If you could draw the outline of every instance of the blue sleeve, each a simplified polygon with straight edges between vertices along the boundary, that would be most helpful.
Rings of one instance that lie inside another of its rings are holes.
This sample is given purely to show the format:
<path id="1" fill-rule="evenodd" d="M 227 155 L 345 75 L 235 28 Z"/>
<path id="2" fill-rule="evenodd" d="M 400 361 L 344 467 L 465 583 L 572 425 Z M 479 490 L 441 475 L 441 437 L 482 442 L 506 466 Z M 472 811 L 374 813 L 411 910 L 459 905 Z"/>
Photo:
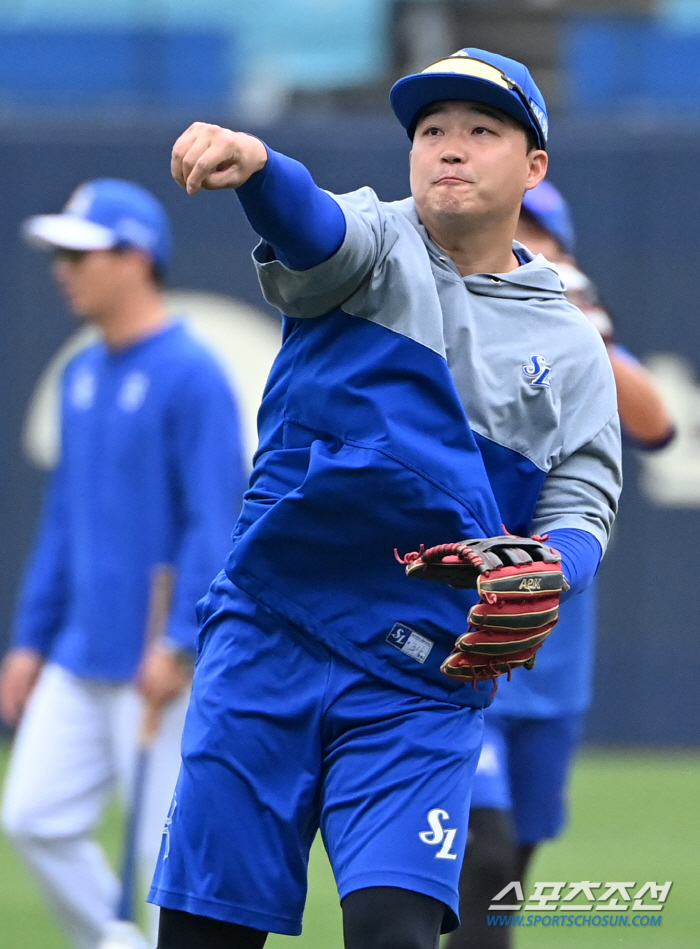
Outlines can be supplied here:
<path id="1" fill-rule="evenodd" d="M 22 584 L 14 624 L 14 646 L 35 649 L 45 656 L 49 653 L 54 639 L 64 623 L 68 596 L 68 584 L 67 571 L 68 554 L 66 533 L 67 522 L 63 512 L 64 508 L 63 471 L 60 465 L 51 477 L 46 495 L 37 538 Z"/>
<path id="2" fill-rule="evenodd" d="M 342 210 L 334 199 L 316 185 L 308 170 L 301 163 L 268 148 L 268 160 L 265 166 L 236 191 L 252 229 L 273 249 L 276 258 L 292 270 L 307 270 L 330 258 L 342 244 L 345 235 L 346 223 Z"/>
<path id="3" fill-rule="evenodd" d="M 213 365 L 189 373 L 186 383 L 178 387 L 178 402 L 173 408 L 171 447 L 174 489 L 179 496 L 183 520 L 174 557 L 175 581 L 171 611 L 166 632 L 169 641 L 189 650 L 195 650 L 198 629 L 194 606 L 206 593 L 213 579 L 222 568 L 231 546 L 231 536 L 247 485 L 248 473 L 244 457 L 238 411 L 229 385 L 217 366 Z"/>
<path id="4" fill-rule="evenodd" d="M 593 535 L 583 530 L 571 528 L 553 529 L 549 534 L 548 544 L 558 550 L 561 555 L 563 572 L 570 584 L 570 590 L 562 596 L 562 600 L 566 600 L 572 596 L 585 590 L 593 580 L 602 557 L 602 550 L 599 542 Z"/>

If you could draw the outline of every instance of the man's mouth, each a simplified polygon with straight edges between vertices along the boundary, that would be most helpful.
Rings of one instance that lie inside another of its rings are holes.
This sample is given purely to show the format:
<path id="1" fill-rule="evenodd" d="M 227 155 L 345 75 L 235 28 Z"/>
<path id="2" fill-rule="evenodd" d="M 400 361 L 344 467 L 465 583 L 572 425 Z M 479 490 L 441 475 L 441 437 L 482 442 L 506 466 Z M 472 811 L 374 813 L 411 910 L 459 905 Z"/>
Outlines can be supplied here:
<path id="1" fill-rule="evenodd" d="M 473 184 L 473 182 L 467 179 L 457 176 L 448 175 L 440 177 L 436 180 L 435 184 L 443 184 L 441 183 L 450 184 L 456 183 L 465 184 Z"/>

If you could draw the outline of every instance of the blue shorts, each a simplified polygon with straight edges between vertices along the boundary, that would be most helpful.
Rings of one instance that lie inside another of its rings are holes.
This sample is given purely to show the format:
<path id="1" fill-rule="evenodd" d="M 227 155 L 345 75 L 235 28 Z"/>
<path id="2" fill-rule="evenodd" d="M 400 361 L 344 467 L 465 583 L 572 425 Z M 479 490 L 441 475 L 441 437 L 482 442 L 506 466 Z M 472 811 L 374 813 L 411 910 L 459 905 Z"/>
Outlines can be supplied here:
<path id="1" fill-rule="evenodd" d="M 467 832 L 470 791 L 481 743 L 483 711 L 421 697 L 373 678 L 265 611 L 243 593 L 223 590 L 203 629 L 191 700 L 183 736 L 183 761 L 149 898 L 158 905 L 282 934 L 299 935 L 306 894 L 308 854 L 319 826 L 342 898 L 357 889 L 382 885 L 414 890 L 445 903 L 444 932 L 458 926 L 458 883 Z"/>
<path id="2" fill-rule="evenodd" d="M 518 843 L 526 845 L 556 837 L 564 826 L 566 815 L 565 791 L 570 764 L 582 732 L 583 713 L 574 713 L 547 719 L 504 717 L 487 710 L 485 718 L 483 746 L 474 781 L 471 807 L 494 808 L 512 811 Z"/>

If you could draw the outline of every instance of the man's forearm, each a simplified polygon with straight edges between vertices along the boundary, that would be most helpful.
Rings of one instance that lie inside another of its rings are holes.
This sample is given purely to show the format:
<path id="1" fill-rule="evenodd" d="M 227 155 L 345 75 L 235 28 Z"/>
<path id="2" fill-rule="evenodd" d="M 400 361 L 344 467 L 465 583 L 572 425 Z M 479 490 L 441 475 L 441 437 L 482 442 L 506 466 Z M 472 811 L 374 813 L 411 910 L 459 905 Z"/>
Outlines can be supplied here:
<path id="1" fill-rule="evenodd" d="M 306 270 L 323 262 L 336 252 L 344 239 L 346 226 L 343 213 L 336 201 L 328 194 L 319 188 L 304 165 L 286 156 L 268 149 L 268 160 L 265 166 L 236 191 L 251 226 L 273 249 L 278 260 L 293 270 Z"/>
<path id="2" fill-rule="evenodd" d="M 670 442 L 674 434 L 674 424 L 668 413 L 663 397 L 651 375 L 638 363 L 612 344 L 608 351 L 617 386 L 619 413 L 624 432 L 642 447 L 653 448 L 661 448 Z"/>

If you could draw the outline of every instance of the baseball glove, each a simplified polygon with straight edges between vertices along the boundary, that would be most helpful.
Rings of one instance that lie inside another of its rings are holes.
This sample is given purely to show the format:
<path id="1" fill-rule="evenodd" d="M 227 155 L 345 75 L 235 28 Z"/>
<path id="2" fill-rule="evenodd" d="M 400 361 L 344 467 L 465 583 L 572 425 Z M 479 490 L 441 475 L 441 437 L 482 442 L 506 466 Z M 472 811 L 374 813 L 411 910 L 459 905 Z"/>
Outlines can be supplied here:
<path id="1" fill-rule="evenodd" d="M 440 668 L 449 677 L 475 682 L 511 673 L 513 668 L 523 666 L 530 669 L 534 666 L 536 652 L 558 621 L 560 595 L 570 587 L 562 572 L 560 554 L 544 543 L 548 536 L 527 538 L 510 535 L 483 539 L 465 540 L 407 554 L 398 560 L 406 565 L 406 574 L 410 577 L 440 581 L 458 589 L 477 589 L 481 600 L 470 610 L 468 631 L 458 638 L 453 651 Z"/>

